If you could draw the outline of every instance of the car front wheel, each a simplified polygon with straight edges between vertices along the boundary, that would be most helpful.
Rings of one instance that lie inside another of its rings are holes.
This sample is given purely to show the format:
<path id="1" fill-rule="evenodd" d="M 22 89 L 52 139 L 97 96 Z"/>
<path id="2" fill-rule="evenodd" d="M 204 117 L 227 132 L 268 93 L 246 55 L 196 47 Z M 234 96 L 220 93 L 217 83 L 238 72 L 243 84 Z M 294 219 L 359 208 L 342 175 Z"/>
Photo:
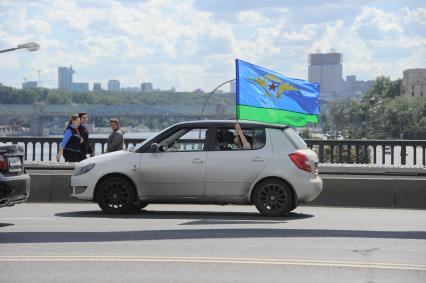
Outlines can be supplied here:
<path id="1" fill-rule="evenodd" d="M 256 185 L 253 201 L 256 207 L 261 214 L 265 216 L 271 216 L 273 217 L 282 216 L 295 208 L 294 201 L 293 193 L 290 187 L 284 182 L 280 180 L 276 179 L 269 179 L 262 181 Z"/>
<path id="2" fill-rule="evenodd" d="M 122 214 L 129 213 L 134 211 L 136 200 L 136 195 L 135 190 L 133 186 L 127 179 L 120 177 L 111 177 L 102 181 L 97 190 L 96 195 L 96 199 L 98 204 L 103 211 L 110 214 Z"/>

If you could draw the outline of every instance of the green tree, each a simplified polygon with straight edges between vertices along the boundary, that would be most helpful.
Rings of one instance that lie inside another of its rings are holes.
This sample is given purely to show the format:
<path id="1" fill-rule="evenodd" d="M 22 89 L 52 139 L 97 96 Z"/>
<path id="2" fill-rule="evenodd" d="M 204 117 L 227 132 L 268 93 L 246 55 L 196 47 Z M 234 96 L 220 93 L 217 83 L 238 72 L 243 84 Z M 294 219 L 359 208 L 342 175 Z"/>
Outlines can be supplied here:
<path id="1" fill-rule="evenodd" d="M 425 125 L 426 115 L 426 99 L 401 96 L 402 86 L 402 82 L 400 79 L 393 81 L 386 77 L 378 77 L 373 86 L 359 102 L 350 98 L 331 102 L 329 104 L 326 112 L 321 115 L 324 130 L 336 130 L 341 131 L 344 136 L 348 138 L 363 138 L 378 139 L 391 138 L 422 139 L 426 139 L 426 129 Z"/>

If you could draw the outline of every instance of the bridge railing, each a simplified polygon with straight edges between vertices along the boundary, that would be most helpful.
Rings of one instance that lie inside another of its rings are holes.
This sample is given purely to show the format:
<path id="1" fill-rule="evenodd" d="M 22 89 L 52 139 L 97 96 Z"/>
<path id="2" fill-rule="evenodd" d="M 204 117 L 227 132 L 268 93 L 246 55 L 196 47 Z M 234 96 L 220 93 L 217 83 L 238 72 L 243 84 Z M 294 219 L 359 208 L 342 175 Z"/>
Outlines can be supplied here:
<path id="1" fill-rule="evenodd" d="M 324 140 L 308 139 L 306 141 L 309 147 L 318 153 L 320 163 L 339 163 L 362 164 L 410 165 L 417 166 L 426 166 L 426 140 Z M 0 142 L 7 143 L 19 144 L 23 146 L 25 150 L 25 160 L 34 161 L 41 161 L 54 160 L 58 148 L 61 141 L 61 137 L 0 137 Z M 91 138 L 90 141 L 95 149 L 95 154 L 101 154 L 106 151 L 107 141 L 105 138 Z M 146 140 L 141 138 L 129 138 L 125 140 L 125 147 L 136 146 Z M 195 148 L 199 147 L 199 140 L 185 140 L 186 145 Z"/>
<path id="2" fill-rule="evenodd" d="M 319 157 L 320 163 L 348 163 L 363 164 L 418 165 L 426 166 L 426 140 L 321 140 L 307 139 L 306 141 L 309 147 L 317 152 Z"/>

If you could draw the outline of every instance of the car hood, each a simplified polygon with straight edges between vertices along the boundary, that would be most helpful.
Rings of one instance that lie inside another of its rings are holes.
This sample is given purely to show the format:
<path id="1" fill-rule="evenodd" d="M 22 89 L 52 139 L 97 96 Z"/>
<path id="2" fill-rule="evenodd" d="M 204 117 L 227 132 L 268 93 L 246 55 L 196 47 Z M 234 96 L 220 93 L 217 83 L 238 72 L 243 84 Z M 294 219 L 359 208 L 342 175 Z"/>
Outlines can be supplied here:
<path id="1" fill-rule="evenodd" d="M 91 163 L 98 163 L 108 161 L 115 159 L 122 158 L 123 156 L 127 156 L 136 154 L 136 153 L 123 150 L 119 151 L 117 151 L 109 153 L 105 153 L 97 156 L 86 159 L 80 162 L 79 165 L 85 165 Z"/>

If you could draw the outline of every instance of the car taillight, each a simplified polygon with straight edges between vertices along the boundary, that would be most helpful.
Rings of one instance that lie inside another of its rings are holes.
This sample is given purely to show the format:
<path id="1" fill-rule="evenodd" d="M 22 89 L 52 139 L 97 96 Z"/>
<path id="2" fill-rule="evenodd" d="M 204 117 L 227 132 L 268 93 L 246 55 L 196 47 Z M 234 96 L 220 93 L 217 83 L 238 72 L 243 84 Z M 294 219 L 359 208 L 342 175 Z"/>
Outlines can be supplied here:
<path id="1" fill-rule="evenodd" d="M 7 171 L 8 169 L 8 164 L 6 159 L 2 156 L 0 156 L 0 171 Z"/>
<path id="2" fill-rule="evenodd" d="M 306 155 L 300 152 L 296 152 L 289 155 L 290 159 L 292 160 L 296 167 L 300 169 L 308 172 L 312 172 L 312 168 L 308 158 Z"/>

